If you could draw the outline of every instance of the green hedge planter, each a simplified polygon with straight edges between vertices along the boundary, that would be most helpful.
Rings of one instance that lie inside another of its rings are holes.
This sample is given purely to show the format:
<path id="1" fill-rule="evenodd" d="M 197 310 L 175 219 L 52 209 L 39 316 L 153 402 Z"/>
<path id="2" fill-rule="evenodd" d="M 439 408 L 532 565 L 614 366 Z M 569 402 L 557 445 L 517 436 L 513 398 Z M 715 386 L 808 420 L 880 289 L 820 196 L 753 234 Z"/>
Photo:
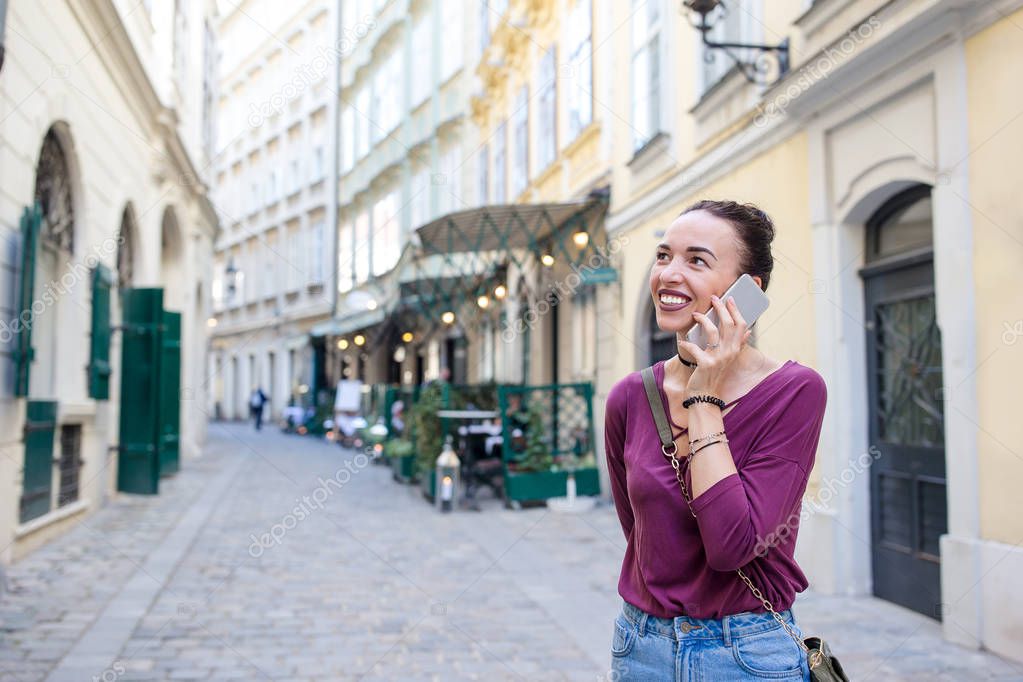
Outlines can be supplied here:
<path id="1" fill-rule="evenodd" d="M 554 497 L 565 497 L 568 473 L 563 471 L 515 472 L 506 472 L 504 483 L 506 499 L 510 501 L 524 502 L 529 501 L 541 501 Z M 575 471 L 575 476 L 577 495 L 600 495 L 599 478 L 597 468 L 582 468 Z"/>
<path id="2" fill-rule="evenodd" d="M 411 483 L 415 474 L 415 455 L 391 457 L 392 477 L 394 480 L 402 483 Z"/>

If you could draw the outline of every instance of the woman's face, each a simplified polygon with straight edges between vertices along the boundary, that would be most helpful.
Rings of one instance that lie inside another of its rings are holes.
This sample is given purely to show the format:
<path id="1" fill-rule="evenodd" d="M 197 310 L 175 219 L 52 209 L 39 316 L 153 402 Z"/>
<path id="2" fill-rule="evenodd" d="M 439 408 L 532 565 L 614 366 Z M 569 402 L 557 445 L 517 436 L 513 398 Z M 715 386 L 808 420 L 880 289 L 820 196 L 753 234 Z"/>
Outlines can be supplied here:
<path id="1" fill-rule="evenodd" d="M 693 311 L 705 313 L 712 307 L 711 295 L 721 296 L 741 274 L 738 238 L 731 224 L 703 210 L 687 213 L 679 217 L 669 226 L 656 250 L 649 281 L 658 327 L 665 331 L 687 332 L 695 322 Z"/>

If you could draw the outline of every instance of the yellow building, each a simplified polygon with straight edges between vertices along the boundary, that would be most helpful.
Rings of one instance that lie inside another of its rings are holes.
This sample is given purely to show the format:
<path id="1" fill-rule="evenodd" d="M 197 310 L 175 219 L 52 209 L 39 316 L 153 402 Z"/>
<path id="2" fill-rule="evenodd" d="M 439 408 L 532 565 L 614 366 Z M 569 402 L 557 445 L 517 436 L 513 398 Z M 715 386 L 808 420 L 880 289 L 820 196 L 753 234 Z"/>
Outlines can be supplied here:
<path id="1" fill-rule="evenodd" d="M 612 3 L 610 23 L 629 27 L 613 34 L 609 52 L 630 57 L 615 59 L 606 103 L 614 129 L 610 238 L 625 236 L 631 241 L 620 262 L 621 329 L 613 374 L 616 378 L 664 356 L 665 348 L 654 332 L 646 278 L 658 233 L 698 197 L 756 202 L 774 218 L 778 231 L 768 313 L 758 322 L 755 343 L 771 357 L 796 360 L 820 371 L 829 388 L 827 419 L 804 507 L 798 553 L 814 588 L 827 593 L 874 594 L 941 620 L 947 640 L 1020 659 L 1021 603 L 1011 580 L 1023 570 L 1023 525 L 1014 496 L 1023 476 L 1023 459 L 1015 450 L 1023 435 L 1011 407 L 1023 364 L 1019 349 L 1023 297 L 1012 281 L 1023 254 L 1015 161 L 1023 141 L 1023 100 L 1015 83 L 1023 58 L 1021 2 L 739 1 L 711 14 L 711 41 L 788 45 L 789 68 L 781 73 L 775 58 L 736 48 L 739 60 L 768 67 L 751 79 L 723 50 L 704 47 L 691 17 L 674 3 Z"/>

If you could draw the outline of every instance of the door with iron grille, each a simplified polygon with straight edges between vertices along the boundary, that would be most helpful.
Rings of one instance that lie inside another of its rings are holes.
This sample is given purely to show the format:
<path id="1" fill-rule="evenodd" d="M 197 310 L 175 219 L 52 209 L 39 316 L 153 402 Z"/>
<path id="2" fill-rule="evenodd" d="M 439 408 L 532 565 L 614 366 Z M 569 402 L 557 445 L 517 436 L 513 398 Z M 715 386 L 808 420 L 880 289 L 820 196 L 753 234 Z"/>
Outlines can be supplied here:
<path id="1" fill-rule="evenodd" d="M 870 443 L 878 449 L 870 469 L 873 589 L 875 595 L 937 619 L 941 617 L 940 563 L 939 538 L 947 529 L 941 335 L 936 321 L 930 188 L 918 187 L 902 193 L 885 205 L 868 225 L 867 264 L 860 272 L 865 284 Z"/>

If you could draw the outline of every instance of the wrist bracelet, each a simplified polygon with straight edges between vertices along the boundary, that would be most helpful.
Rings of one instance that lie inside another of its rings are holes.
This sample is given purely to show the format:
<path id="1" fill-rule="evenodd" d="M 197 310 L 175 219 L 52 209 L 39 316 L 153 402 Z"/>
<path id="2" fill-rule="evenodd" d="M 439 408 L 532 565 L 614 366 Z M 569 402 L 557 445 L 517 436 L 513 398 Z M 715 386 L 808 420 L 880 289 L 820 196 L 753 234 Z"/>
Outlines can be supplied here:
<path id="1" fill-rule="evenodd" d="M 725 435 L 725 431 L 723 430 L 706 436 L 695 438 L 689 439 L 690 446 L 692 446 L 699 443 L 716 437 Z"/>
<path id="2" fill-rule="evenodd" d="M 693 396 L 684 400 L 682 406 L 687 409 L 693 404 L 699 402 L 703 402 L 717 405 L 722 411 L 725 407 L 725 402 L 718 397 L 706 394 Z"/>
<path id="3" fill-rule="evenodd" d="M 716 444 L 723 443 L 727 443 L 727 438 L 724 439 L 714 440 L 705 444 L 698 448 L 690 450 L 690 457 L 694 456 L 700 451 L 706 448 Z"/>

